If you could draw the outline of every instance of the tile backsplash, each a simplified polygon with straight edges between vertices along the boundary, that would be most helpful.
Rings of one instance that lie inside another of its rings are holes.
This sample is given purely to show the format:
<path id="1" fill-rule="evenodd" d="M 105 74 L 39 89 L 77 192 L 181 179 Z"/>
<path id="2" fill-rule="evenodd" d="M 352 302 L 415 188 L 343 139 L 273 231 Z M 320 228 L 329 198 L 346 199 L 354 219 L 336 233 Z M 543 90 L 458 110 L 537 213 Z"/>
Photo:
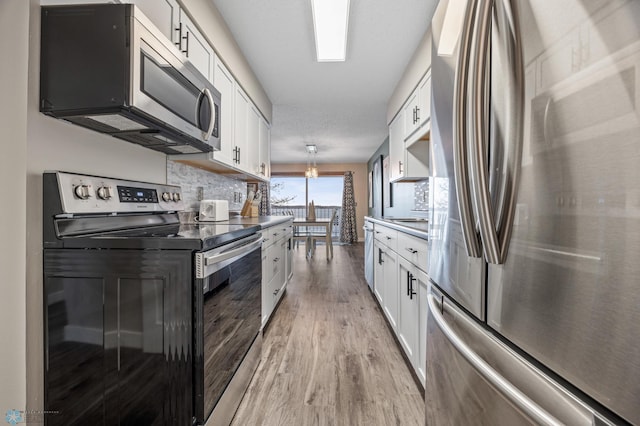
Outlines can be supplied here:
<path id="1" fill-rule="evenodd" d="M 167 160 L 167 184 L 180 185 L 182 189 L 184 204 L 186 210 L 199 210 L 198 188 L 202 188 L 202 199 L 215 199 L 228 200 L 230 210 L 240 210 L 246 197 L 247 190 L 247 186 L 246 182 L 213 173 L 169 160 Z"/>
<path id="2" fill-rule="evenodd" d="M 429 191 L 429 180 L 423 180 L 415 183 L 414 190 L 414 209 L 417 211 L 428 211 Z"/>

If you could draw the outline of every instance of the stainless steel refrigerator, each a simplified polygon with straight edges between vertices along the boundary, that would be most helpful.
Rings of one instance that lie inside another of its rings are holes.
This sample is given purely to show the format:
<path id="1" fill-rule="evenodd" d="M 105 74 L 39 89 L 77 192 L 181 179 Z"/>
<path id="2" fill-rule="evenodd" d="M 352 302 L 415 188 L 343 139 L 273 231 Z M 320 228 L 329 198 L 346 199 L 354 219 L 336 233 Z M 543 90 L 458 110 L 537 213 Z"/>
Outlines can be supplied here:
<path id="1" fill-rule="evenodd" d="M 607 424 L 640 424 L 640 0 L 442 0 L 433 19 L 430 209 L 429 308 L 427 345 L 426 420 L 428 425 Z"/>

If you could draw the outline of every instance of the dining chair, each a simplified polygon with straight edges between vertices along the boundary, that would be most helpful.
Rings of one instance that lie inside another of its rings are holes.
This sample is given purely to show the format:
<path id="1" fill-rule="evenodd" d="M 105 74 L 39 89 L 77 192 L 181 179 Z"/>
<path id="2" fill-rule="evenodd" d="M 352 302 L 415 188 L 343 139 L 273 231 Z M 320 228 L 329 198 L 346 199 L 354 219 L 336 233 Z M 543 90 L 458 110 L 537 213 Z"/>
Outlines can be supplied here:
<path id="1" fill-rule="evenodd" d="M 315 252 L 316 241 L 317 239 L 324 238 L 326 244 L 327 258 L 333 258 L 333 249 L 332 238 L 333 228 L 335 225 L 335 221 L 337 213 L 337 209 L 333 209 L 331 217 L 330 224 L 324 231 L 315 231 L 310 233 L 311 242 Z"/>

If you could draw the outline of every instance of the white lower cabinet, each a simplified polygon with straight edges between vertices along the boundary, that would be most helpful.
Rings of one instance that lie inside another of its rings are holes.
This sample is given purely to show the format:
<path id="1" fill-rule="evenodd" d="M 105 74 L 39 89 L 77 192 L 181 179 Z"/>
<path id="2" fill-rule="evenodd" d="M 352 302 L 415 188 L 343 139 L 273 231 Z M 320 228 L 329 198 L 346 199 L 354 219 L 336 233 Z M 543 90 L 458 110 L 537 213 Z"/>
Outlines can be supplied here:
<path id="1" fill-rule="evenodd" d="M 414 367 L 423 386 L 425 386 L 426 376 L 426 356 L 427 334 L 428 303 L 427 298 L 429 286 L 427 275 L 423 273 L 418 276 L 422 276 L 418 280 L 419 317 L 418 334 L 418 344 L 417 353 L 418 351 L 417 363 Z"/>
<path id="2" fill-rule="evenodd" d="M 384 288 L 382 284 L 384 281 L 384 271 L 382 257 L 382 249 L 383 245 L 376 239 L 374 242 L 374 294 L 382 307 L 383 305 L 383 290 Z"/>
<path id="3" fill-rule="evenodd" d="M 392 250 L 387 248 L 383 250 L 382 255 L 384 274 L 384 279 L 383 284 L 384 288 L 383 292 L 384 296 L 383 301 L 383 308 L 386 316 L 394 330 L 397 330 L 399 305 L 398 271 L 398 255 Z"/>
<path id="4" fill-rule="evenodd" d="M 398 326 L 397 330 L 398 338 L 408 358 L 414 365 L 417 354 L 419 321 L 415 320 L 419 318 L 419 303 L 418 292 L 419 288 L 417 284 L 416 269 L 411 263 L 401 257 L 398 258 L 399 280 L 399 305 Z"/>
<path id="5" fill-rule="evenodd" d="M 286 222 L 270 227 L 266 228 L 261 231 L 263 239 L 262 252 L 262 328 L 267 324 L 284 292 L 287 284 L 292 275 L 291 272 L 291 259 L 290 241 L 292 237 L 292 218 Z"/>
<path id="6" fill-rule="evenodd" d="M 409 235 L 397 230 L 386 227 L 376 222 L 374 226 L 375 233 L 374 246 L 375 265 L 374 270 L 374 293 L 391 327 L 394 331 L 402 349 L 423 386 L 425 385 L 427 322 L 427 293 L 429 282 L 428 276 L 422 268 L 426 268 L 427 245 L 426 240 Z M 392 245 L 385 245 L 388 241 Z"/>

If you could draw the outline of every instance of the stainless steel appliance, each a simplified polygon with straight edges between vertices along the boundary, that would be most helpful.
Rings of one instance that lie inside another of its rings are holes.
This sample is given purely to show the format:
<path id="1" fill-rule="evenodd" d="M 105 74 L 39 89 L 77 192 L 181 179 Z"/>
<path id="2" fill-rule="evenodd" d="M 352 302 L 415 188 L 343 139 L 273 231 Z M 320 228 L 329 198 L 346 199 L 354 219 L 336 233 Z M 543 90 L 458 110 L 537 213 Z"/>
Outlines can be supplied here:
<path id="1" fill-rule="evenodd" d="M 365 219 L 365 223 L 363 227 L 365 236 L 364 253 L 364 264 L 365 278 L 370 289 L 372 292 L 374 289 L 374 258 L 373 235 L 374 226 L 372 222 Z"/>
<path id="2" fill-rule="evenodd" d="M 258 363 L 261 346 L 261 238 L 256 225 L 202 224 L 180 224 L 177 213 L 182 207 L 180 187 L 52 171 L 43 175 L 43 207 L 45 355 L 45 410 L 58 413 L 45 416 L 46 424 L 204 424 L 209 420 L 217 424 L 228 424 Z"/>
<path id="3" fill-rule="evenodd" d="M 42 7 L 40 95 L 40 112 L 168 154 L 178 154 L 206 152 L 220 149 L 220 129 L 219 122 L 221 103 L 220 94 L 213 86 L 151 22 L 136 6 L 125 4 L 90 5 Z"/>
<path id="4" fill-rule="evenodd" d="M 640 423 L 640 328 L 636 327 L 640 318 L 640 263 L 640 215 L 637 186 L 640 179 L 640 126 L 639 101 L 640 3 L 635 1 L 442 0 L 433 20 L 432 78 L 433 82 L 430 197 L 430 256 L 428 270 L 433 285 L 429 301 L 426 402 L 428 424 L 571 424 Z"/>

